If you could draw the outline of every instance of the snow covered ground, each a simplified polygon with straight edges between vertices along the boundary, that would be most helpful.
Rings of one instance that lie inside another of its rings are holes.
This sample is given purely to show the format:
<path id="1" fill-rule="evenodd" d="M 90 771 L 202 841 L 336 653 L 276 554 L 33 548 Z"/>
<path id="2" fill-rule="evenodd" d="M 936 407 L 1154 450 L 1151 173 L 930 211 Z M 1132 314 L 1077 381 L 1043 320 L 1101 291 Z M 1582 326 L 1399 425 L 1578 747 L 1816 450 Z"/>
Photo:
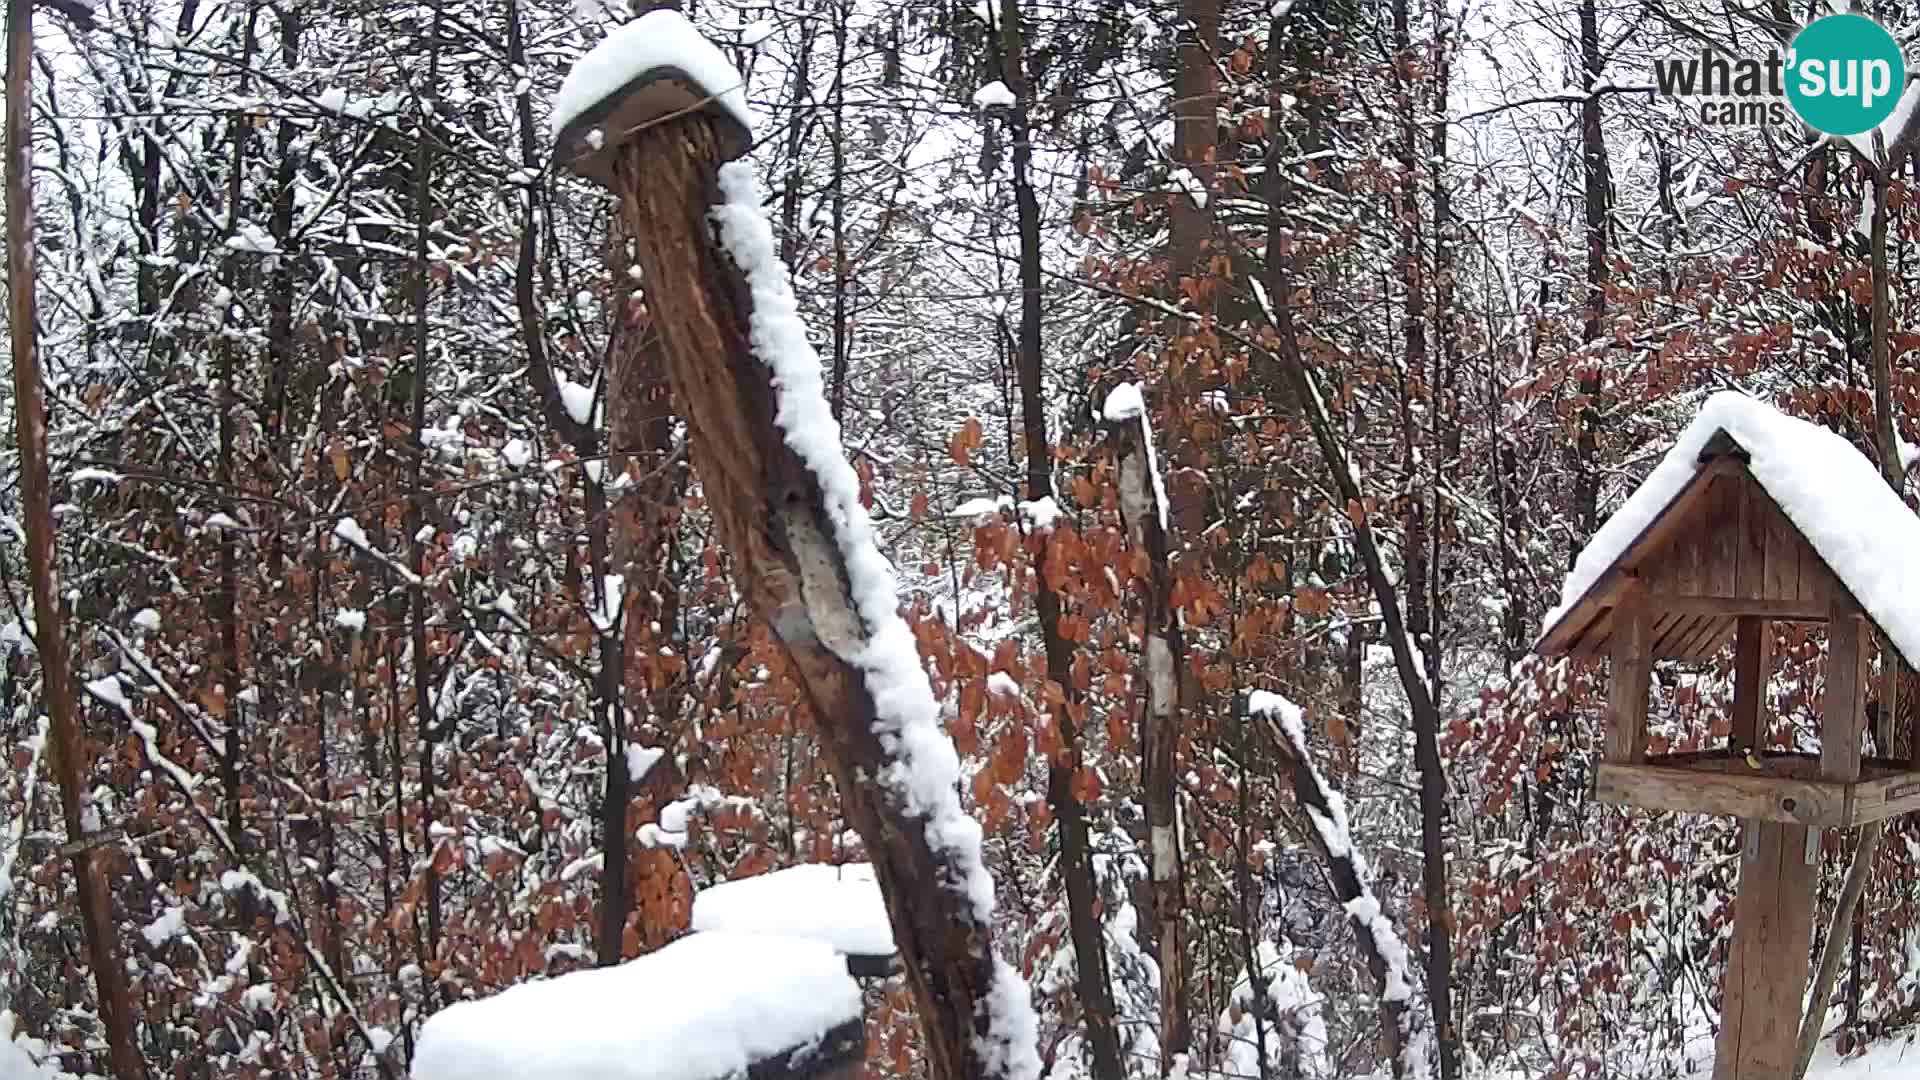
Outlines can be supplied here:
<path id="1" fill-rule="evenodd" d="M 1835 1058 L 1830 1044 L 1823 1045 L 1815 1057 L 1809 1072 L 1810 1080 L 1889 1080 L 1893 1078 L 1920 1078 L 1920 1039 L 1909 1036 L 1875 1044 L 1863 1055 L 1842 1061 Z"/>

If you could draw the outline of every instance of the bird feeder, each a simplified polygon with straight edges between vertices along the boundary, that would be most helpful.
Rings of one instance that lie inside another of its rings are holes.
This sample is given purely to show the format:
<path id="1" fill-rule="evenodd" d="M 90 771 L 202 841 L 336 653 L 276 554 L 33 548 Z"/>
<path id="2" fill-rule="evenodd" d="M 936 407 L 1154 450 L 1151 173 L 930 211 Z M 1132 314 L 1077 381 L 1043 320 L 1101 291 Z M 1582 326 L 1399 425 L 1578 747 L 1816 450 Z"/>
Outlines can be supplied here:
<path id="1" fill-rule="evenodd" d="M 1920 613 L 1908 605 L 1920 592 L 1920 520 L 1882 480 L 1877 469 L 1838 435 L 1736 393 L 1713 396 L 1660 465 L 1600 530 L 1578 560 L 1536 650 L 1544 654 L 1611 658 L 1604 755 L 1595 779 L 1599 800 L 1639 808 L 1737 817 L 1743 820 L 1743 856 L 1714 1076 L 1718 1080 L 1791 1074 L 1810 944 L 1819 829 L 1851 827 L 1920 809 L 1920 777 L 1912 761 L 1862 756 L 1869 665 L 1876 633 L 1891 646 L 1883 662 L 1920 658 Z M 1661 661 L 1708 662 L 1731 643 L 1734 650 L 1734 690 L 1725 743 L 1692 752 L 1649 755 L 1648 710 L 1652 666 Z M 1825 624 L 1828 646 L 1817 755 L 1773 748 L 1766 700 L 1774 622 Z"/>
<path id="2" fill-rule="evenodd" d="M 695 895 L 690 919 L 695 931 L 740 932 L 798 937 L 824 942 L 846 957 L 849 973 L 858 979 L 884 979 L 899 970 L 889 915 L 871 864 L 862 863 L 845 865 L 805 864 L 709 886 Z"/>

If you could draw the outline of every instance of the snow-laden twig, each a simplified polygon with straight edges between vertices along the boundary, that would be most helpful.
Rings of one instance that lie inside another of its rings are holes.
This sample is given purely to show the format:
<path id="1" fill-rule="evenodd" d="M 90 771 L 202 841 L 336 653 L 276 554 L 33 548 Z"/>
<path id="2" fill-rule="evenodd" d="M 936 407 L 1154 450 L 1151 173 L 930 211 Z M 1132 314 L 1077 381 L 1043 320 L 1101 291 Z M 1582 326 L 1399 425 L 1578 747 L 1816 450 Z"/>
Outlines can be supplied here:
<path id="1" fill-rule="evenodd" d="M 1406 1069 L 1412 1056 L 1410 959 L 1403 940 L 1372 891 L 1370 866 L 1353 842 L 1343 794 L 1333 788 L 1315 764 L 1306 739 L 1302 707 L 1279 695 L 1255 690 L 1245 699 L 1248 715 L 1261 721 L 1289 761 L 1293 792 L 1313 825 L 1315 843 L 1324 856 L 1336 893 L 1377 984 L 1382 1008 L 1394 1033 L 1396 1053 Z"/>
<path id="2" fill-rule="evenodd" d="M 155 725 L 136 719 L 115 678 L 111 676 L 86 684 L 87 692 L 96 699 L 119 710 L 130 723 L 148 761 L 174 784 L 189 812 L 215 841 L 232 868 L 222 877 L 222 886 L 229 892 L 251 888 L 272 902 L 281 921 L 330 996 L 368 1046 L 375 1045 L 372 1033 L 340 979 L 288 911 L 285 892 L 267 887 L 260 875 L 250 868 L 223 824 L 209 815 L 194 796 L 199 779 L 162 752 Z M 163 692 L 161 699 L 179 719 L 194 722 L 177 697 Z M 398 1080 L 389 1062 L 383 1056 L 375 1060 L 384 1080 Z M 138 655 L 121 643 L 123 655 Z M 112 680 L 111 690 L 104 684 Z"/>

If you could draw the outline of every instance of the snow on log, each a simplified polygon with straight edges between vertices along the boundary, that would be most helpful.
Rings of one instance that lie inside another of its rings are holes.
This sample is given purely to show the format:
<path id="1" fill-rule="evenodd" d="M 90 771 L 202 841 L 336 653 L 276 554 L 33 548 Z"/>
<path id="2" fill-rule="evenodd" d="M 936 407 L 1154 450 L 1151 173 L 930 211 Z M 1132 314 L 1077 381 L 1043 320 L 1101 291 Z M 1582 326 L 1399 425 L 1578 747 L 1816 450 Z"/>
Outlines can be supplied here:
<path id="1" fill-rule="evenodd" d="M 613 182 L 611 166 L 620 149 L 638 128 L 699 110 L 715 118 L 725 158 L 739 157 L 751 146 L 753 125 L 742 78 L 718 47 L 705 39 L 680 12 L 662 7 L 618 27 L 572 66 L 555 97 L 550 121 L 559 160 L 577 172 L 610 186 Z"/>
<path id="2" fill-rule="evenodd" d="M 845 813 L 867 846 L 924 1028 L 930 1074 L 936 1079 L 1037 1077 L 1036 1023 L 1025 982 L 993 950 L 994 886 L 982 859 L 980 825 L 961 807 L 959 761 L 898 602 L 894 571 L 881 552 L 825 396 L 820 360 L 806 337 L 750 164 L 739 162 L 738 116 L 703 109 L 665 114 L 606 140 L 604 170 L 587 172 L 614 191 L 624 232 L 633 239 L 677 412 L 686 419 L 691 460 L 743 593 L 775 632 L 816 721 L 840 788 Z M 583 82 L 607 92 L 638 69 L 630 57 Z M 585 111 L 561 124 L 561 145 L 587 121 Z M 701 74 L 710 89 L 738 78 L 714 69 Z"/>
<path id="3" fill-rule="evenodd" d="M 834 549 L 825 560 L 801 552 L 800 589 L 822 644 L 859 673 L 872 702 L 871 733 L 877 736 L 884 765 L 877 779 L 890 790 L 895 807 L 923 822 L 925 844 L 942 865 L 948 888 L 958 888 L 984 941 L 994 908 L 993 883 L 983 861 L 981 827 L 959 805 L 959 758 L 945 730 L 911 630 L 899 613 L 895 571 L 881 552 L 861 495 L 860 482 L 841 448 L 841 432 L 827 402 L 821 361 L 808 339 L 765 209 L 757 174 L 749 162 L 732 162 L 719 168 L 718 180 L 723 202 L 711 211 L 724 249 L 742 273 L 751 292 L 750 338 L 753 355 L 768 369 L 775 392 L 775 425 L 811 477 Z M 995 958 L 986 1002 L 988 1023 L 976 1049 L 994 1075 L 1037 1076 L 1036 1022 L 1026 985 L 1009 965 Z M 805 544 L 806 529 L 789 518 L 789 538 Z"/>
<path id="4" fill-rule="evenodd" d="M 847 956 L 850 970 L 861 976 L 885 976 L 895 949 L 885 902 L 870 864 L 805 864 L 710 886 L 695 894 L 690 922 L 695 931 L 733 931 L 801 937 L 825 942 Z"/>
<path id="5" fill-rule="evenodd" d="M 1384 913 L 1371 887 L 1371 873 L 1363 855 L 1353 844 L 1343 794 L 1333 789 L 1314 763 L 1307 743 L 1302 708 L 1281 695 L 1255 690 L 1246 699 L 1248 714 L 1265 722 L 1278 747 L 1289 759 L 1291 784 L 1297 801 L 1306 812 L 1338 898 L 1379 992 L 1388 1054 L 1394 1060 L 1394 1076 L 1408 1075 L 1408 1058 L 1413 1055 L 1410 1005 L 1412 990 L 1409 953 L 1396 927 Z"/>
<path id="6" fill-rule="evenodd" d="M 860 991 L 840 955 L 824 942 L 755 934 L 700 932 L 627 963 L 518 984 L 488 998 L 458 1003 L 433 1015 L 422 1028 L 411 1071 L 412 1080 L 578 1080 L 715 1080 L 744 1075 L 781 1075 L 769 1065 L 783 1061 L 792 1075 L 811 1075 L 863 1056 L 865 1039 Z"/>
<path id="7" fill-rule="evenodd" d="M 1545 631 L 1551 633 L 1694 478 L 1708 443 L 1723 431 L 1748 457 L 1748 470 L 1911 665 L 1920 666 L 1920 564 L 1909 558 L 1889 558 L 1887 552 L 1920 552 L 1920 520 L 1882 478 L 1878 469 L 1843 437 L 1823 427 L 1784 414 L 1763 402 L 1731 390 L 1713 394 L 1650 475 L 1593 535 L 1565 581 L 1560 604 L 1544 618 Z"/>

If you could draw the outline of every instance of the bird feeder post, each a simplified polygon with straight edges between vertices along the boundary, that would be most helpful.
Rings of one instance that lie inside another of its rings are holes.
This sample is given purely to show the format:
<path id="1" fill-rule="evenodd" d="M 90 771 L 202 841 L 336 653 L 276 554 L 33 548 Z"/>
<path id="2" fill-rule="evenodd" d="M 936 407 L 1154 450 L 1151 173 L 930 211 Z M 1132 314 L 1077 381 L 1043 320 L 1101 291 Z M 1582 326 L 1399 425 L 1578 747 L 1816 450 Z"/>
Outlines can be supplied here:
<path id="1" fill-rule="evenodd" d="M 1623 764 L 1637 763 L 1645 758 L 1647 745 L 1647 720 L 1652 662 L 1648 611 L 1642 590 L 1631 589 L 1616 611 L 1617 628 L 1612 643 L 1612 664 L 1606 734 L 1606 760 Z"/>
<path id="2" fill-rule="evenodd" d="M 1761 722 L 1764 715 L 1763 701 L 1772 664 L 1772 628 L 1770 620 L 1761 617 L 1747 616 L 1738 618 L 1735 651 L 1735 667 L 1730 738 L 1733 744 L 1757 750 L 1762 744 Z"/>
<path id="3" fill-rule="evenodd" d="M 1813 880 L 1817 851 L 1809 859 L 1808 826 L 1752 819 L 1742 821 L 1743 850 L 1723 992 L 1722 1018 L 1716 1044 L 1714 1080 L 1774 1080 L 1791 1075 L 1797 1060 L 1797 1041 L 1808 968 L 1813 909 Z"/>
<path id="4" fill-rule="evenodd" d="M 1825 698 L 1821 720 L 1821 773 L 1824 779 L 1846 782 L 1857 781 L 1862 771 L 1861 751 L 1865 712 L 1865 695 L 1869 680 L 1868 663 L 1871 652 L 1871 628 L 1851 596 L 1835 594 L 1829 618 L 1829 644 Z"/>

